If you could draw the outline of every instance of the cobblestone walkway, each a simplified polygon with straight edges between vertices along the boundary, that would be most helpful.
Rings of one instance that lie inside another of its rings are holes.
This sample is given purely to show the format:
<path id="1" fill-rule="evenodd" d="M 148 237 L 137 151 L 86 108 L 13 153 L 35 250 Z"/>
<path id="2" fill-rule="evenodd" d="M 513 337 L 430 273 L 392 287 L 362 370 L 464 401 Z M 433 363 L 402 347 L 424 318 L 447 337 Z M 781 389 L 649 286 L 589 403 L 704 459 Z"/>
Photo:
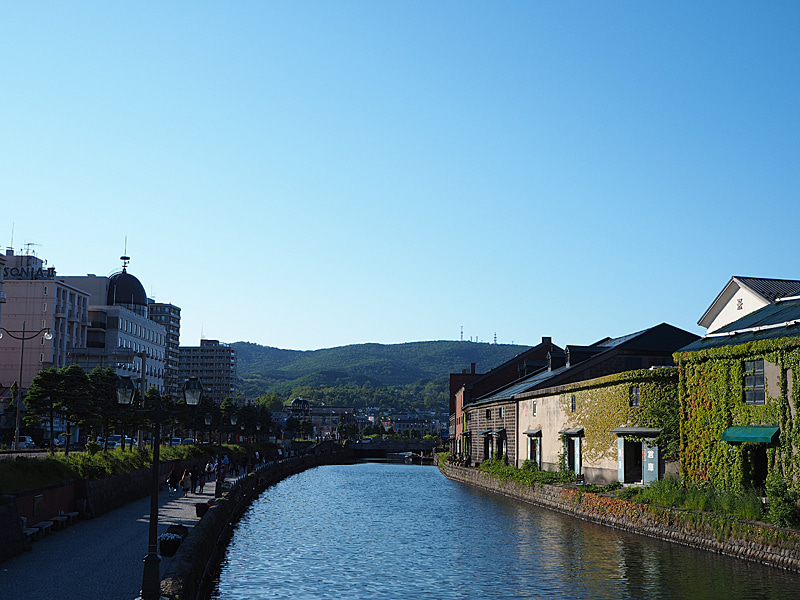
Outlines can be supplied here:
<path id="1" fill-rule="evenodd" d="M 95 519 L 80 522 L 34 542 L 32 550 L 0 564 L 0 600 L 133 600 L 138 597 L 141 588 L 144 558 L 147 553 L 148 527 L 150 500 L 148 496 Z M 194 503 L 207 501 L 213 498 L 214 486 L 212 482 L 205 486 L 205 494 L 189 494 L 184 497 L 170 497 L 165 486 L 159 497 L 159 533 L 164 532 L 170 524 L 181 524 L 192 527 L 197 520 Z M 170 557 L 162 557 L 161 568 L 162 574 L 169 564 Z"/>

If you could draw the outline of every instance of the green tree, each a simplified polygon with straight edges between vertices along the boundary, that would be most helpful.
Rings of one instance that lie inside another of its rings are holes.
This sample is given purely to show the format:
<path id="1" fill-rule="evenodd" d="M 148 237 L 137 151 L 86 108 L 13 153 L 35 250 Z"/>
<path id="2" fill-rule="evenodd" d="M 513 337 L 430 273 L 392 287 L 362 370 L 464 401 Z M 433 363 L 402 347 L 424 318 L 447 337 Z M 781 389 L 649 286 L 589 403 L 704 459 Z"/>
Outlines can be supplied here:
<path id="1" fill-rule="evenodd" d="M 54 453 L 54 420 L 57 413 L 62 413 L 67 422 L 67 444 L 64 451 L 69 451 L 69 435 L 70 423 L 86 423 L 92 415 L 91 398 L 91 382 L 81 367 L 77 365 L 71 365 L 58 370 L 54 367 L 40 371 L 33 380 L 25 400 L 30 413 L 25 417 L 28 422 L 40 423 L 45 420 L 49 422 L 50 453 Z"/>
<path id="2" fill-rule="evenodd" d="M 92 418 L 89 423 L 92 429 L 92 436 L 96 435 L 101 430 L 108 432 L 110 423 L 122 417 L 122 408 L 116 401 L 116 383 L 119 378 L 115 371 L 112 367 L 101 368 L 97 366 L 88 375 L 91 387 Z"/>
<path id="3" fill-rule="evenodd" d="M 59 396 L 59 386 L 61 379 L 55 366 L 39 371 L 32 381 L 24 400 L 27 410 L 25 420 L 28 425 L 39 425 L 44 421 L 49 420 L 50 453 L 53 454 L 54 426 L 55 415 L 60 407 Z"/>
<path id="4" fill-rule="evenodd" d="M 273 391 L 272 393 L 264 394 L 256 398 L 255 403 L 256 407 L 262 407 L 271 412 L 277 412 L 281 411 L 284 405 L 284 401 L 283 398 Z"/>
<path id="5" fill-rule="evenodd" d="M 88 423 L 92 416 L 92 386 L 89 378 L 83 369 L 77 365 L 71 365 L 60 369 L 59 374 L 61 380 L 59 386 L 59 405 L 65 412 L 67 427 L 65 447 L 65 455 L 68 454 L 71 437 L 70 424 L 81 426 Z M 52 426 L 51 428 L 51 452 L 52 448 Z"/>

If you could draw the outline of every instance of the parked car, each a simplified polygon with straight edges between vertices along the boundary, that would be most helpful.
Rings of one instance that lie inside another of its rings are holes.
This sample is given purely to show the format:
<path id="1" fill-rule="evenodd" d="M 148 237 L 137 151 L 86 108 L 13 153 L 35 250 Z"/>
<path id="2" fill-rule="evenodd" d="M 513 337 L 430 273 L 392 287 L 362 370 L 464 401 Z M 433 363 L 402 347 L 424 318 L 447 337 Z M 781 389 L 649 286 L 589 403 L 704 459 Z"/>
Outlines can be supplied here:
<path id="1" fill-rule="evenodd" d="M 50 448 L 50 438 L 45 438 L 40 442 L 39 447 L 42 448 Z M 63 438 L 57 437 L 54 441 L 54 446 L 58 448 L 63 447 L 64 443 Z"/>
<path id="2" fill-rule="evenodd" d="M 172 438 L 171 445 L 173 446 L 177 446 L 181 445 L 181 438 Z"/>
<path id="3" fill-rule="evenodd" d="M 195 443 L 195 439 L 193 438 L 184 438 L 181 443 L 181 445 L 194 445 Z"/>
<path id="4" fill-rule="evenodd" d="M 33 449 L 37 447 L 30 436 L 20 436 L 18 448 L 23 449 Z M 12 445 L 13 448 L 13 442 Z"/>
<path id="5" fill-rule="evenodd" d="M 108 449 L 115 449 L 123 443 L 122 436 L 117 434 L 108 437 Z M 131 443 L 131 438 L 126 436 L 124 439 L 124 447 L 130 447 Z"/>

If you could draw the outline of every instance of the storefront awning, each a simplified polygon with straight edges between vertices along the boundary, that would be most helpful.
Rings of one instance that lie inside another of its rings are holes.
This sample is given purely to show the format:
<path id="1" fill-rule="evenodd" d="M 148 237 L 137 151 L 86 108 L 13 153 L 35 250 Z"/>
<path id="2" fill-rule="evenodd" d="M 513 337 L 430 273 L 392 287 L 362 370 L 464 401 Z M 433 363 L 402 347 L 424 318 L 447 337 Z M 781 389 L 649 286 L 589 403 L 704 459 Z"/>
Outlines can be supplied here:
<path id="1" fill-rule="evenodd" d="M 505 433 L 505 429 L 499 429 L 497 430 L 487 430 L 480 432 L 480 435 L 488 435 L 493 436 L 498 434 Z"/>
<path id="2" fill-rule="evenodd" d="M 619 427 L 609 432 L 624 437 L 626 436 L 632 436 L 646 438 L 651 438 L 656 437 L 661 434 L 661 429 L 654 428 L 634 427 Z"/>
<path id="3" fill-rule="evenodd" d="M 748 426 L 736 426 L 727 428 L 721 436 L 721 440 L 729 442 L 774 443 L 779 432 L 779 427 L 771 425 L 750 425 Z"/>
<path id="4" fill-rule="evenodd" d="M 584 434 L 584 427 L 576 428 L 564 429 L 560 431 L 559 430 L 559 434 L 567 436 L 576 437 L 582 437 Z"/>
<path id="5" fill-rule="evenodd" d="M 539 438 L 542 434 L 542 428 L 540 427 L 538 428 L 526 430 L 523 433 L 523 435 L 531 436 L 531 437 L 535 436 L 539 436 Z"/>

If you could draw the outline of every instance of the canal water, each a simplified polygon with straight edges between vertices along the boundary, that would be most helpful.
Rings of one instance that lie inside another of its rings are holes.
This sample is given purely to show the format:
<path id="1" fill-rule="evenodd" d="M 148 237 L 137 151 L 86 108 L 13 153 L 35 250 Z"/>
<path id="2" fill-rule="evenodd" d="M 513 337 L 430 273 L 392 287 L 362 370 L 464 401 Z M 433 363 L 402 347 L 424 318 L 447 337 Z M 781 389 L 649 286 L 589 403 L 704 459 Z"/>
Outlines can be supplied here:
<path id="1" fill-rule="evenodd" d="M 293 599 L 480 600 L 513 598 L 638 599 L 783 599 L 800 597 L 800 575 L 691 549 L 595 525 L 447 480 L 433 467 L 385 463 L 364 463 L 355 465 L 319 467 L 291 477 L 266 490 L 239 522 L 224 562 L 213 598 L 219 600 Z"/>

